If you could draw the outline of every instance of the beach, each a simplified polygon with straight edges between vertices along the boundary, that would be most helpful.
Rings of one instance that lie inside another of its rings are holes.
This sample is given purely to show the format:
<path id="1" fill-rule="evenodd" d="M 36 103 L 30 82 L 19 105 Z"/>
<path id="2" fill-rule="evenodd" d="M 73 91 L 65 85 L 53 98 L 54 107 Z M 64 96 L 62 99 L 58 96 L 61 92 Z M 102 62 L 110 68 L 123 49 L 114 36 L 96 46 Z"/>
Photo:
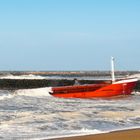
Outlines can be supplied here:
<path id="1" fill-rule="evenodd" d="M 79 136 L 70 137 L 60 138 L 52 139 L 55 140 L 140 140 L 140 129 L 130 129 L 128 130 L 123 130 L 106 133 L 98 134 L 91 135 Z"/>

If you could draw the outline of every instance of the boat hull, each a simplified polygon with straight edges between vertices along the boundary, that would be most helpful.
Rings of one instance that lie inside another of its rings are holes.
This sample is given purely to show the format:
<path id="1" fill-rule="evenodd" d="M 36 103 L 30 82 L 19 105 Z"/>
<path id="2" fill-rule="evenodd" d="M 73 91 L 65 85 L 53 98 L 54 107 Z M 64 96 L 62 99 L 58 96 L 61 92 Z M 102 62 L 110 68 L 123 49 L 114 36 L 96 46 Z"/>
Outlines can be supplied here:
<path id="1" fill-rule="evenodd" d="M 56 87 L 52 88 L 52 92 L 51 95 L 56 96 L 54 97 L 69 98 L 96 98 L 109 97 L 121 95 L 127 95 L 131 94 L 136 84 L 137 79 L 130 79 L 128 80 L 123 80 L 116 82 L 112 84 L 96 84 L 87 85 L 71 86 Z"/>

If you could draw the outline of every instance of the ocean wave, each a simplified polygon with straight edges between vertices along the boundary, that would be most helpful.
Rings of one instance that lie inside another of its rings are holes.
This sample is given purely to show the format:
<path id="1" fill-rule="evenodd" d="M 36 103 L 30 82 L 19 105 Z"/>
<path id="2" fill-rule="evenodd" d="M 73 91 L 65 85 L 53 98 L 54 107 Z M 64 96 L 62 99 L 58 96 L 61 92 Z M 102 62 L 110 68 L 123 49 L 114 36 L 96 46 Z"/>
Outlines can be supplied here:
<path id="1" fill-rule="evenodd" d="M 125 128 L 127 129 L 129 128 L 140 127 L 140 107 L 139 109 L 140 104 L 139 99 L 140 101 L 140 96 L 136 94 L 137 95 L 129 96 L 123 98 L 115 99 L 117 98 L 109 99 L 69 99 L 49 97 L 52 96 L 48 93 L 51 91 L 51 86 L 50 88 L 46 87 L 47 88 L 25 89 L 13 91 L 9 91 L 1 90 L 0 93 L 1 100 L 0 105 L 1 108 L 0 117 L 1 124 L 0 129 L 0 134 L 4 140 L 9 139 L 28 139 L 33 140 L 57 138 L 62 137 L 66 137 L 86 135 L 92 134 L 105 133 L 117 130 L 121 130 Z"/>
<path id="2" fill-rule="evenodd" d="M 48 93 L 51 92 L 52 92 L 52 88 L 51 87 L 47 87 L 45 88 L 41 88 L 31 89 L 27 89 L 17 90 L 13 93 L 17 95 L 28 96 L 36 97 L 45 96 L 52 96 Z"/>
<path id="3" fill-rule="evenodd" d="M 129 78 L 138 78 L 136 79 L 140 80 L 140 73 L 136 73 L 138 74 L 134 74 L 127 77 Z"/>
<path id="4" fill-rule="evenodd" d="M 2 94 L 4 95 L 0 95 L 0 100 L 5 100 L 6 99 L 13 98 L 15 96 L 11 94 Z"/>
<path id="5" fill-rule="evenodd" d="M 45 79 L 47 78 L 42 76 L 30 74 L 28 75 L 21 75 L 17 76 L 17 75 L 8 74 L 4 76 L 1 76 L 0 79 Z"/>
<path id="6" fill-rule="evenodd" d="M 52 91 L 51 87 L 45 87 L 47 88 L 42 88 L 28 89 L 24 89 L 12 91 L 3 91 L 5 90 L 1 91 L 0 92 L 0 100 L 4 100 L 12 98 L 16 96 L 26 96 L 35 97 L 48 96 L 52 96 L 48 93 L 51 92 L 52 92 Z"/>

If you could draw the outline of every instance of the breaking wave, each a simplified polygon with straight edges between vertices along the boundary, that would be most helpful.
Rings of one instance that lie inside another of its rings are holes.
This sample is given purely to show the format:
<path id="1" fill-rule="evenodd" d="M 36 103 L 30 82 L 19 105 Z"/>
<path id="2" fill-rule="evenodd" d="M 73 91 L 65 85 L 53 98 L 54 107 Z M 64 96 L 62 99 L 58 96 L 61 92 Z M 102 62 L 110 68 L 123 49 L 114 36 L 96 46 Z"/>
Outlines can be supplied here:
<path id="1" fill-rule="evenodd" d="M 13 95 L 11 94 L 2 94 L 4 95 L 0 95 L 0 100 L 5 100 L 6 99 L 13 98 Z"/>
<path id="2" fill-rule="evenodd" d="M 4 100 L 8 99 L 13 98 L 16 96 L 25 96 L 36 97 L 47 96 L 45 97 L 50 96 L 52 95 L 48 93 L 53 91 L 52 90 L 51 87 L 45 87 L 47 88 L 43 88 L 29 89 L 24 89 L 12 91 L 5 91 L 1 90 L 0 93 L 0 100 Z"/>
<path id="3" fill-rule="evenodd" d="M 41 88 L 31 89 L 27 89 L 17 90 L 13 93 L 17 95 L 28 96 L 36 97 L 45 96 L 52 96 L 48 93 L 51 92 L 52 92 L 52 88 L 51 87 L 47 87 L 45 88 Z"/>
<path id="4" fill-rule="evenodd" d="M 0 79 L 45 79 L 47 78 L 42 76 L 30 74 L 28 75 L 21 75 L 17 76 L 17 75 L 8 74 L 4 76 L 1 76 Z"/>
<path id="5" fill-rule="evenodd" d="M 0 105 L 1 109 L 0 116 L 1 123 L 0 130 L 0 134 L 4 140 L 9 139 L 20 139 L 18 140 L 27 139 L 37 140 L 40 139 L 47 139 L 65 137 L 103 133 L 106 133 L 115 130 L 119 130 L 137 127 L 138 129 L 140 126 L 140 101 L 139 103 L 140 97 L 138 94 L 124 98 L 114 99 L 104 99 L 106 100 L 100 99 L 69 99 L 49 97 L 50 96 L 49 92 L 51 91 L 51 87 L 45 87 L 47 88 L 27 89 L 12 91 L 0 90 L 0 101 L 1 99 Z"/>

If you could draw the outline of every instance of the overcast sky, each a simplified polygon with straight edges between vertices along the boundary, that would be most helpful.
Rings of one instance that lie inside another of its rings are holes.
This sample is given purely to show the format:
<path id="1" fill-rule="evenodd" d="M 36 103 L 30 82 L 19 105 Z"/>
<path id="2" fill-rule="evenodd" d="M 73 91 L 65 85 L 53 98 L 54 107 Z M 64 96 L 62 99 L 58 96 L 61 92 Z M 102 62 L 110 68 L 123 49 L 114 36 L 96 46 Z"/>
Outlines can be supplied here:
<path id="1" fill-rule="evenodd" d="M 116 58 L 116 70 L 140 70 L 140 0 L 1 0 L 0 3 L 0 70 L 110 70 L 110 57 L 113 56 Z"/>

